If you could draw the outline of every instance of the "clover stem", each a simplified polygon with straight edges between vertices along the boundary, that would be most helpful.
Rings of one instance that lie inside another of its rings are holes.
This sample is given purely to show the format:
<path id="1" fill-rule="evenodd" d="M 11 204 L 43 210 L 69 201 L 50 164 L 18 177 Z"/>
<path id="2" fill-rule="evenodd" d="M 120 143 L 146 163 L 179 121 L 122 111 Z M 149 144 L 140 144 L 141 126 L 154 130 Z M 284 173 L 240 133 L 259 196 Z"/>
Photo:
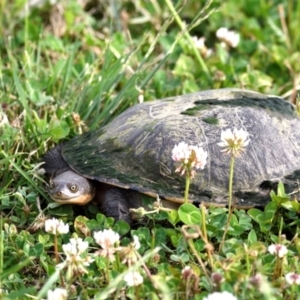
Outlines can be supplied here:
<path id="1" fill-rule="evenodd" d="M 231 211 L 232 201 L 232 193 L 233 181 L 234 165 L 235 157 L 232 153 L 230 161 L 230 165 L 229 182 L 229 198 L 228 205 L 229 211 Z"/>
<path id="2" fill-rule="evenodd" d="M 59 264 L 59 260 L 58 247 L 57 235 L 55 233 L 54 238 L 54 248 L 55 256 L 56 264 Z"/>
<path id="3" fill-rule="evenodd" d="M 55 234 L 54 237 L 54 249 L 55 255 L 56 265 L 58 265 L 60 260 L 59 259 L 58 245 L 58 241 L 57 234 Z M 61 272 L 60 271 L 60 276 L 61 286 L 63 287 L 65 286 L 63 277 Z"/>
<path id="4" fill-rule="evenodd" d="M 190 176 L 188 175 L 186 175 L 186 181 L 185 192 L 184 199 L 184 203 L 188 203 L 189 188 L 190 184 Z"/>
<path id="5" fill-rule="evenodd" d="M 109 257 L 107 257 L 106 262 L 106 268 L 105 272 L 106 278 L 106 283 L 109 284 L 110 283 L 109 268 Z"/>
<path id="6" fill-rule="evenodd" d="M 228 214 L 227 222 L 225 226 L 225 228 L 220 245 L 219 246 L 219 250 L 220 252 L 222 248 L 225 241 L 225 240 L 229 226 L 231 217 L 232 215 L 232 191 L 233 181 L 234 167 L 234 163 L 235 157 L 232 153 L 230 161 L 229 178 L 229 192 L 228 209 L 229 213 Z"/>

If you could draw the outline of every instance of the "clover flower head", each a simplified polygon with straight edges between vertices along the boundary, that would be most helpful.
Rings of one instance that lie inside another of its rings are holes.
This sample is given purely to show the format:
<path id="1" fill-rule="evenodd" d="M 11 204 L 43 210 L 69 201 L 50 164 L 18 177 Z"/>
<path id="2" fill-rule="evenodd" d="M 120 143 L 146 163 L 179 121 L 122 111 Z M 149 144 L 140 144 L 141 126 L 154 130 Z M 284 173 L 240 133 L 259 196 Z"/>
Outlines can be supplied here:
<path id="1" fill-rule="evenodd" d="M 54 235 L 61 234 L 65 234 L 69 232 L 69 226 L 68 224 L 64 224 L 64 222 L 55 218 L 51 218 L 53 219 L 47 219 L 45 222 L 45 231 L 50 233 Z"/>
<path id="2" fill-rule="evenodd" d="M 71 238 L 70 243 L 62 245 L 63 251 L 66 256 L 65 260 L 62 264 L 63 267 L 67 267 L 68 268 L 67 273 L 67 278 L 71 278 L 74 274 L 79 274 L 88 273 L 88 272 L 85 267 L 89 266 L 94 260 L 88 255 L 86 254 L 85 253 L 88 248 L 88 242 L 83 241 L 81 238 Z"/>
<path id="3" fill-rule="evenodd" d="M 202 37 L 198 38 L 197 36 L 193 36 L 192 39 L 196 47 L 196 48 L 201 49 L 206 47 L 205 44 L 205 37 Z"/>
<path id="4" fill-rule="evenodd" d="M 120 238 L 119 234 L 114 231 L 110 229 L 104 229 L 103 231 L 99 231 L 94 233 L 94 238 L 97 244 L 101 246 L 104 249 L 112 247 L 114 247 L 114 244 L 118 242 Z"/>
<path id="5" fill-rule="evenodd" d="M 87 250 L 88 246 L 88 242 L 82 240 L 82 238 L 70 238 L 70 243 L 62 245 L 64 253 L 68 256 L 80 255 L 84 253 Z"/>
<path id="6" fill-rule="evenodd" d="M 239 43 L 240 39 L 240 35 L 234 31 L 228 30 L 227 28 L 223 27 L 222 27 L 218 29 L 216 33 L 217 38 L 223 42 L 226 45 L 233 48 L 237 47 L 237 46 Z"/>
<path id="7" fill-rule="evenodd" d="M 175 172 L 181 173 L 179 174 L 182 175 L 186 174 L 192 178 L 194 178 L 195 174 L 195 170 L 193 169 L 204 169 L 205 166 L 207 162 L 207 158 L 208 154 L 207 153 L 202 147 L 194 146 L 189 145 L 184 142 L 181 142 L 177 145 L 175 145 L 172 151 L 172 158 L 175 162 L 179 162 L 181 164 L 176 168 Z"/>
<path id="8" fill-rule="evenodd" d="M 143 283 L 143 278 L 138 272 L 134 271 L 133 272 L 129 272 L 124 276 L 124 280 L 128 286 L 137 286 Z"/>
<path id="9" fill-rule="evenodd" d="M 202 37 L 198 38 L 197 36 L 193 36 L 192 39 L 193 42 L 195 46 L 199 51 L 204 58 L 205 58 L 209 57 L 212 53 L 212 49 L 208 49 L 205 44 L 206 37 Z"/>
<path id="10" fill-rule="evenodd" d="M 254 286 L 259 287 L 263 284 L 264 278 L 262 275 L 263 274 L 258 273 L 253 276 L 249 278 L 249 282 Z"/>
<path id="11" fill-rule="evenodd" d="M 191 267 L 190 266 L 186 266 L 182 269 L 181 273 L 184 274 L 185 272 L 189 272 L 191 269 Z"/>
<path id="12" fill-rule="evenodd" d="M 215 292 L 210 294 L 203 298 L 203 300 L 237 300 L 237 297 L 236 297 L 230 293 L 226 291 L 222 291 L 224 292 Z"/>
<path id="13" fill-rule="evenodd" d="M 182 278 L 186 280 L 188 278 L 193 274 L 193 271 L 190 266 L 185 266 L 182 270 L 181 272 L 182 276 Z"/>
<path id="14" fill-rule="evenodd" d="M 94 238 L 97 244 L 101 246 L 103 248 L 97 252 L 102 256 L 107 257 L 110 261 L 114 261 L 115 259 L 114 254 L 116 250 L 115 245 L 119 241 L 120 237 L 119 234 L 110 229 L 104 229 L 103 231 L 99 231 L 94 233 Z"/>
<path id="15" fill-rule="evenodd" d="M 222 142 L 218 143 L 218 146 L 225 148 L 220 151 L 222 152 L 236 156 L 239 156 L 244 149 L 249 143 L 250 141 L 248 138 L 249 135 L 248 132 L 242 129 L 238 130 L 239 129 L 234 128 L 233 132 L 231 129 L 225 129 L 227 130 L 221 132 L 221 141 Z"/>
<path id="16" fill-rule="evenodd" d="M 6 114 L 4 112 L 0 111 L 0 128 L 5 126 L 5 125 L 9 124 L 8 118 Z"/>
<path id="17" fill-rule="evenodd" d="M 270 253 L 279 257 L 279 258 L 283 258 L 288 252 L 287 247 L 281 244 L 273 244 L 268 247 L 269 254 Z"/>
<path id="18" fill-rule="evenodd" d="M 134 248 L 137 250 L 141 247 L 140 242 L 138 236 L 134 235 L 133 236 L 133 240 L 134 240 L 132 244 L 133 244 Z"/>
<path id="19" fill-rule="evenodd" d="M 285 278 L 288 284 L 292 285 L 293 284 L 300 285 L 300 274 L 295 273 L 291 272 L 289 274 L 288 272 L 285 276 Z"/>
<path id="20" fill-rule="evenodd" d="M 133 236 L 133 242 L 128 245 L 128 246 L 120 248 L 120 257 L 123 264 L 127 264 L 130 266 L 137 262 L 139 259 L 139 257 L 137 251 L 141 246 L 138 236 L 134 235 Z"/>
<path id="21" fill-rule="evenodd" d="M 215 272 L 211 274 L 211 278 L 214 286 L 220 286 L 221 283 L 225 280 L 223 276 L 222 275 L 222 274 Z"/>
<path id="22" fill-rule="evenodd" d="M 52 291 L 53 290 L 49 290 L 47 294 L 47 300 L 67 300 L 68 295 L 66 290 L 62 288 L 56 288 L 56 289 Z"/>

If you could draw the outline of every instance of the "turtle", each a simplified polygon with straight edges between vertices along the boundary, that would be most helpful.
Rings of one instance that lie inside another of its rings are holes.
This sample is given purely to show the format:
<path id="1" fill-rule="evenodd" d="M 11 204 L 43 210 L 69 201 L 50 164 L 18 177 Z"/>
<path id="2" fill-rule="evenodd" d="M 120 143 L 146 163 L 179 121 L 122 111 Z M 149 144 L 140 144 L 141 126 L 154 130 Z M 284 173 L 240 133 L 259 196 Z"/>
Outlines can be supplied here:
<path id="1" fill-rule="evenodd" d="M 182 204 L 186 178 L 175 172 L 175 162 L 171 159 L 173 146 L 181 142 L 201 146 L 208 153 L 207 164 L 203 170 L 197 172 L 191 183 L 189 193 L 189 202 L 197 205 L 201 203 L 218 206 L 226 206 L 228 199 L 229 165 L 229 156 L 222 153 L 218 144 L 222 131 L 231 128 L 243 129 L 249 133 L 250 142 L 241 155 L 236 158 L 233 183 L 233 194 L 235 206 L 243 208 L 266 205 L 270 200 L 270 191 L 276 189 L 279 182 L 283 182 L 288 193 L 297 190 L 297 182 L 300 176 L 300 121 L 294 105 L 277 96 L 267 95 L 252 91 L 235 88 L 225 88 L 205 91 L 141 103 L 130 107 L 105 126 L 75 137 L 49 150 L 43 157 L 44 168 L 49 178 L 49 194 L 54 201 L 63 204 L 85 205 L 93 199 L 99 203 L 103 214 L 132 223 L 131 208 L 138 208 L 142 203 L 143 194 L 154 198 L 158 197 L 168 203 Z"/>

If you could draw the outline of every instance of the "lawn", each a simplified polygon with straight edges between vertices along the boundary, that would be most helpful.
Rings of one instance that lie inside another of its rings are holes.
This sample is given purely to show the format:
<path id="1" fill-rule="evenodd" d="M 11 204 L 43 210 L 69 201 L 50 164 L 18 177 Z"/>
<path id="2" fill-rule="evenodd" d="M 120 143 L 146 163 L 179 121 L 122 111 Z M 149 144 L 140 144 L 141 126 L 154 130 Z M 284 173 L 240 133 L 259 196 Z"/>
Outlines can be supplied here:
<path id="1" fill-rule="evenodd" d="M 299 113 L 300 66 L 300 2 L 292 0 L 229 0 L 225 1 L 179 0 L 119 0 L 65 0 L 9 1 L 1 0 L 0 5 L 0 226 L 0 299 L 204 299 L 208 300 L 221 299 L 298 299 L 300 294 L 300 256 L 299 219 L 300 205 L 294 195 L 287 194 L 281 184 L 271 195 L 272 201 L 263 208 L 235 209 L 231 212 L 225 207 L 197 207 L 186 203 L 177 210 L 156 212 L 145 216 L 144 222 L 131 228 L 127 223 L 104 216 L 94 203 L 82 207 L 67 205 L 59 206 L 47 195 L 47 181 L 41 169 L 42 155 L 57 144 L 107 124 L 128 108 L 138 103 L 212 89 L 235 87 L 279 96 L 294 104 Z"/>

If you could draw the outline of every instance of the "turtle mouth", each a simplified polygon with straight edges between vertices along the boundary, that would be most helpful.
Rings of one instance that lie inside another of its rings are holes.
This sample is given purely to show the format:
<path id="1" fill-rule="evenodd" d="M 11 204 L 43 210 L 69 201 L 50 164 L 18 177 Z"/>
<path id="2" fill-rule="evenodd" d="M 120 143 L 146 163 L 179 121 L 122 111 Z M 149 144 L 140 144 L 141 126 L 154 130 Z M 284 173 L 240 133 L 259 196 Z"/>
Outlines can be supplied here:
<path id="1" fill-rule="evenodd" d="M 72 198 L 67 196 L 61 195 L 58 197 L 54 195 L 49 196 L 57 203 L 62 204 L 69 204 L 84 205 L 90 202 L 92 199 L 91 195 L 81 195 L 77 197 L 72 197 Z"/>

